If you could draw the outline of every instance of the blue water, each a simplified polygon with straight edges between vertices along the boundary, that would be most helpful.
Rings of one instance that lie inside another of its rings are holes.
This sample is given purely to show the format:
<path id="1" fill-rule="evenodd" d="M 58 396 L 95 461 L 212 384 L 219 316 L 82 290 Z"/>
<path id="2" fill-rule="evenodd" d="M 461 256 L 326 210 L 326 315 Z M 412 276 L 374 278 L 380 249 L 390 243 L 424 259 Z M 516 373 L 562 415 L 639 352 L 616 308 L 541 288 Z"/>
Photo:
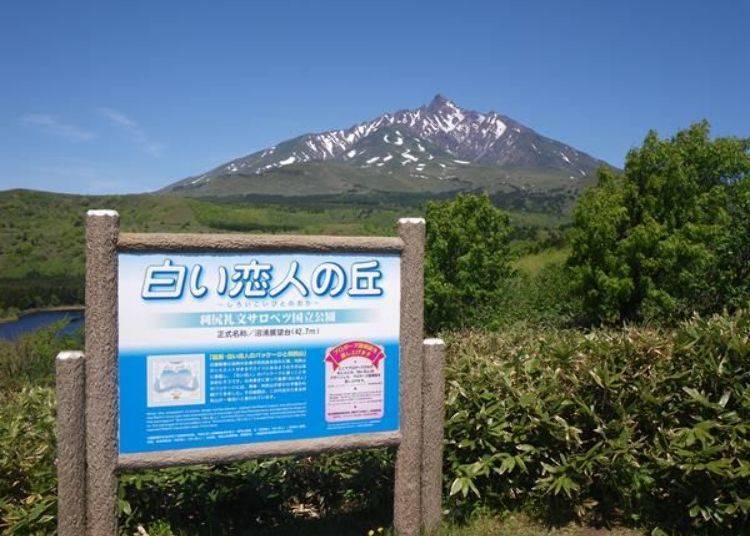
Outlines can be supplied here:
<path id="1" fill-rule="evenodd" d="M 47 311 L 24 315 L 15 321 L 4 323 L 0 323 L 0 339 L 13 340 L 17 339 L 24 334 L 29 333 L 48 326 L 56 322 L 67 320 L 68 322 L 60 332 L 62 334 L 70 334 L 81 328 L 84 324 L 84 315 L 82 311 Z"/>

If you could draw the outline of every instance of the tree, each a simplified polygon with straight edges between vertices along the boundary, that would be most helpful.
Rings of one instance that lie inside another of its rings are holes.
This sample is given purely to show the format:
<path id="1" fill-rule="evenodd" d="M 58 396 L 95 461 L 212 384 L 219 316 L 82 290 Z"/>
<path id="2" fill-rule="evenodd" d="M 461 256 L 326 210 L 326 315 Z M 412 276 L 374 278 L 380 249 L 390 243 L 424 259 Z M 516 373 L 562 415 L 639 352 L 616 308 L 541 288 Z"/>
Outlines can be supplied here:
<path id="1" fill-rule="evenodd" d="M 494 207 L 486 195 L 459 195 L 452 201 L 441 203 L 429 203 L 426 210 L 427 230 L 425 285 L 426 324 L 429 330 L 434 331 L 446 327 L 461 327 L 475 325 L 486 319 L 493 305 L 499 302 L 503 290 L 514 273 L 510 263 L 511 258 L 510 245 L 511 228 L 508 214 Z"/>
<path id="2" fill-rule="evenodd" d="M 750 199 L 750 140 L 729 137 L 711 140 L 708 122 L 703 122 L 677 133 L 672 139 L 660 139 L 654 131 L 648 133 L 642 146 L 629 152 L 623 174 L 619 176 L 606 169 L 600 170 L 598 184 L 583 195 L 576 208 L 570 236 L 572 251 L 569 261 L 576 289 L 591 320 L 609 322 L 624 320 L 667 319 L 684 317 L 694 312 L 713 312 L 742 305 L 750 297 L 747 265 L 750 254 L 750 239 L 748 235 Z"/>

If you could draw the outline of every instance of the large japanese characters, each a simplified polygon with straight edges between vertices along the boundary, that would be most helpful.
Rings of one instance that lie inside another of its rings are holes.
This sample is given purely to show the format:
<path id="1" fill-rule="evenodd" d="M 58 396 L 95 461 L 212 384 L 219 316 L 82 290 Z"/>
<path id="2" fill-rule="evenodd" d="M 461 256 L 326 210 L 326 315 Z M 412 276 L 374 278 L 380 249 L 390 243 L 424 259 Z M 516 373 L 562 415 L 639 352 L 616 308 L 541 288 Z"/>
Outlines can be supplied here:
<path id="1" fill-rule="evenodd" d="M 310 295 L 335 297 L 346 291 L 349 296 L 380 296 L 384 290 L 377 285 L 382 274 L 378 260 L 352 262 L 348 272 L 337 262 L 322 262 L 316 265 L 309 274 L 301 274 L 299 261 L 292 260 L 281 277 L 275 277 L 275 265 L 252 259 L 248 262 L 218 266 L 218 282 L 214 290 L 217 295 L 232 298 L 275 298 L 294 288 L 302 298 Z M 204 264 L 195 263 L 190 266 L 173 264 L 172 258 L 165 258 L 162 265 L 151 265 L 146 268 L 141 295 L 144 299 L 179 299 L 187 289 L 193 298 L 203 298 L 209 291 L 203 279 Z"/>

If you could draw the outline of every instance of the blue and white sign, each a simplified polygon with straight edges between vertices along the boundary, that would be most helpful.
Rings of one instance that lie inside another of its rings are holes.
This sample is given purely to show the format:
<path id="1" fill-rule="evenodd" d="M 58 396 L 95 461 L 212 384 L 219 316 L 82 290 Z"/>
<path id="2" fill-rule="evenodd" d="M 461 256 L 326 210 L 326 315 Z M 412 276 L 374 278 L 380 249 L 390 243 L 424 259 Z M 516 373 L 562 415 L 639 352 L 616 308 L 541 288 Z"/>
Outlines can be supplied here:
<path id="1" fill-rule="evenodd" d="M 120 253 L 118 257 L 119 373 L 119 453 L 124 454 L 399 430 L 399 406 L 400 257 L 396 254 L 312 254 L 253 253 L 163 254 Z"/>

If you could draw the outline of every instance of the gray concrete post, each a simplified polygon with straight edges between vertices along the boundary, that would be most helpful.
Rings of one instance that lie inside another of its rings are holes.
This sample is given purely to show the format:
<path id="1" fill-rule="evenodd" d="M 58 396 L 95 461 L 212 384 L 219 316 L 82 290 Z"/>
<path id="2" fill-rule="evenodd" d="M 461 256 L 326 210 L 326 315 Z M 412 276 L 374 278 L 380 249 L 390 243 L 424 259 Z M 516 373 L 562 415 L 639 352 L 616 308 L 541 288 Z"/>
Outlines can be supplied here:
<path id="1" fill-rule="evenodd" d="M 421 485 L 422 381 L 423 308 L 425 221 L 420 218 L 405 218 L 398 221 L 399 235 L 404 244 L 401 260 L 400 373 L 400 426 L 402 439 L 396 456 L 394 507 L 394 526 L 399 536 L 411 536 L 419 534 L 421 521 Z"/>
<path id="2" fill-rule="evenodd" d="M 86 510 L 85 491 L 85 473 L 86 469 L 85 450 L 85 380 L 84 353 L 75 351 L 60 352 L 56 358 L 56 387 L 57 409 L 56 423 L 58 494 L 58 536 L 79 536 L 84 534 Z"/>
<path id="3" fill-rule="evenodd" d="M 117 242 L 119 230 L 119 216 L 117 212 L 106 210 L 91 210 L 87 212 L 86 227 L 86 272 L 85 276 L 86 320 L 85 326 L 86 444 L 86 495 L 87 499 L 86 532 L 87 536 L 115 536 L 117 532 L 117 483 L 116 468 L 118 455 L 117 430 L 118 403 L 117 362 L 118 331 L 117 324 Z"/>
<path id="4" fill-rule="evenodd" d="M 424 344 L 423 373 L 422 432 L 422 469 L 421 492 L 422 528 L 425 534 L 435 534 L 440 527 L 442 507 L 443 446 L 445 409 L 444 397 L 445 383 L 445 343 L 440 339 L 425 339 Z"/>

